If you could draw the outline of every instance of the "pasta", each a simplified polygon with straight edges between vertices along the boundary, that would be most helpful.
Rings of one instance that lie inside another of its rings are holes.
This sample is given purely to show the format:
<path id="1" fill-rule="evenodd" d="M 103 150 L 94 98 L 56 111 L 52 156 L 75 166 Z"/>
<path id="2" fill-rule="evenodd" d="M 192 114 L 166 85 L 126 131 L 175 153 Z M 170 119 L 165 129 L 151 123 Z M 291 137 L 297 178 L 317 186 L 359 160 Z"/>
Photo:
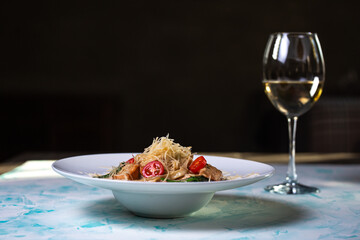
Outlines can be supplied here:
<path id="1" fill-rule="evenodd" d="M 143 153 L 134 156 L 125 162 L 121 162 L 118 167 L 113 167 L 106 175 L 94 175 L 94 177 L 99 178 L 115 179 L 119 180 L 140 181 L 163 182 L 182 182 L 205 181 L 217 181 L 224 180 L 222 172 L 215 167 L 207 163 L 206 159 L 202 156 L 195 159 L 190 147 L 184 147 L 175 142 L 167 136 L 165 137 L 155 138 L 150 146 L 146 148 Z"/>

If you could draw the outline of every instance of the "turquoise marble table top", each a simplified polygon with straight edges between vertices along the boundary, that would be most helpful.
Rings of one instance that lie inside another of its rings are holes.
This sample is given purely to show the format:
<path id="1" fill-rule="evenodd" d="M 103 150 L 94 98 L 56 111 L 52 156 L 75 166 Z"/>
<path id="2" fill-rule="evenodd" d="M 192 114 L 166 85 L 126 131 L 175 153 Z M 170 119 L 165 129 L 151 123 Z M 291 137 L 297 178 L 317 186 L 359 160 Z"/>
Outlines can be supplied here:
<path id="1" fill-rule="evenodd" d="M 290 196 L 272 194 L 262 190 L 265 185 L 282 182 L 286 176 L 287 165 L 273 165 L 277 171 L 273 177 L 255 184 L 240 188 L 216 193 L 214 197 L 208 205 L 199 211 L 185 218 L 171 219 L 155 219 L 136 217 L 116 202 L 110 191 L 83 185 L 61 177 L 48 176 L 40 178 L 32 178 L 0 179 L 0 239 L 139 239 L 143 240 L 152 239 L 288 239 L 360 239 L 360 165 L 303 165 L 299 164 L 297 168 L 300 182 L 320 188 L 321 192 L 317 194 Z"/>

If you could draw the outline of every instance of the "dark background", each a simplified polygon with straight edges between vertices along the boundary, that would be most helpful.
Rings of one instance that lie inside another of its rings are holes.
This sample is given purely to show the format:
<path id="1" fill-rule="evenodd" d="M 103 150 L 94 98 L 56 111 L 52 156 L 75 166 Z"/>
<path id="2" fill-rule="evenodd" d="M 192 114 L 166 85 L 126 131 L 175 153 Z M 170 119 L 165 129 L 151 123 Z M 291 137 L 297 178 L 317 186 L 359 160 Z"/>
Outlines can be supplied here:
<path id="1" fill-rule="evenodd" d="M 128 1 L 1 1 L 0 6 L 1 15 L 0 42 L 0 160 L 28 151 L 139 152 L 149 145 L 154 137 L 168 134 L 183 145 L 192 145 L 194 151 L 287 152 L 287 134 L 286 119 L 272 107 L 263 92 L 261 83 L 262 57 L 269 33 L 279 31 L 306 31 L 317 32 L 322 45 L 327 70 L 324 94 L 312 110 L 299 119 L 298 151 L 329 152 L 333 151 L 356 152 L 360 150 L 360 112 L 359 94 L 360 42 L 358 8 L 354 1 L 290 1 L 286 0 L 274 1 L 187 1 L 160 1 L 132 0 Z"/>

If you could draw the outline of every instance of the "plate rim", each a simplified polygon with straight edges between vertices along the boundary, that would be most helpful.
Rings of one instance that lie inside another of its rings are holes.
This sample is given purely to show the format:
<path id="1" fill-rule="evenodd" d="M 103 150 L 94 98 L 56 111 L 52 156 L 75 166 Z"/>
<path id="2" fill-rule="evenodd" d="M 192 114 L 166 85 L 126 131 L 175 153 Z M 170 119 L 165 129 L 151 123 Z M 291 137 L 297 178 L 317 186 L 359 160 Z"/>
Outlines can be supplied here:
<path id="1" fill-rule="evenodd" d="M 265 178 L 269 177 L 273 175 L 275 170 L 274 167 L 268 164 L 252 160 L 239 158 L 225 157 L 221 156 L 209 155 L 194 154 L 194 156 L 204 156 L 205 158 L 209 157 L 214 158 L 223 158 L 237 161 L 248 162 L 265 166 L 270 167 L 270 171 L 265 174 L 255 176 L 229 180 L 222 181 L 196 182 L 154 182 L 138 181 L 116 180 L 110 179 L 92 178 L 86 175 L 73 173 L 68 171 L 64 171 L 57 168 L 56 166 L 59 162 L 64 161 L 68 161 L 71 159 L 75 159 L 81 157 L 91 157 L 117 155 L 135 155 L 140 153 L 98 153 L 94 154 L 90 154 L 74 156 L 64 158 L 57 160 L 51 165 L 53 170 L 59 174 L 65 176 L 61 173 L 74 177 L 79 178 L 86 180 L 91 179 L 95 181 L 109 182 L 113 182 L 115 181 L 119 183 L 135 184 L 158 185 L 162 184 L 167 185 L 190 185 L 188 184 L 197 185 L 205 185 L 209 184 L 213 185 L 217 183 L 234 182 L 242 181 L 247 179 L 260 178 L 264 177 Z"/>
<path id="2" fill-rule="evenodd" d="M 248 162 L 265 166 L 270 169 L 263 174 L 242 178 L 222 181 L 200 182 L 153 182 L 133 181 L 106 179 L 93 178 L 87 175 L 74 173 L 62 170 L 57 168 L 56 165 L 63 161 L 69 161 L 69 159 L 79 158 L 94 157 L 114 155 L 132 155 L 135 153 L 106 153 L 104 154 L 92 154 L 75 156 L 57 160 L 52 165 L 53 170 L 64 177 L 83 184 L 108 189 L 114 191 L 132 192 L 139 191 L 146 193 L 164 193 L 169 190 L 169 194 L 176 193 L 210 192 L 214 192 L 232 189 L 242 187 L 259 181 L 272 176 L 275 170 L 274 167 L 268 164 L 251 160 L 207 155 L 201 155 L 205 157 L 220 158 L 224 158 L 236 161 Z"/>

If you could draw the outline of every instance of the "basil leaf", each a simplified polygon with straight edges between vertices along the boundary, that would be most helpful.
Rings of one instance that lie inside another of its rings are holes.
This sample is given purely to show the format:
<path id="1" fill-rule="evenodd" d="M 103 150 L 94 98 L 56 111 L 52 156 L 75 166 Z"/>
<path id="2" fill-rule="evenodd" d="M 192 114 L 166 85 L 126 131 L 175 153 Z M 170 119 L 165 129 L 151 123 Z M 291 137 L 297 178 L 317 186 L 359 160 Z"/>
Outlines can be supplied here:
<path id="1" fill-rule="evenodd" d="M 118 167 L 113 167 L 113 169 L 108 173 L 104 175 L 99 175 L 93 177 L 95 178 L 109 178 L 113 176 L 114 175 L 115 175 L 120 172 L 123 167 L 125 166 L 126 162 L 121 162 Z"/>
<path id="2" fill-rule="evenodd" d="M 190 177 L 186 179 L 178 180 L 174 180 L 166 179 L 166 182 L 204 182 L 209 181 L 209 179 L 205 177 L 201 176 L 194 176 Z M 165 181 L 165 178 L 161 178 L 161 180 Z"/>

